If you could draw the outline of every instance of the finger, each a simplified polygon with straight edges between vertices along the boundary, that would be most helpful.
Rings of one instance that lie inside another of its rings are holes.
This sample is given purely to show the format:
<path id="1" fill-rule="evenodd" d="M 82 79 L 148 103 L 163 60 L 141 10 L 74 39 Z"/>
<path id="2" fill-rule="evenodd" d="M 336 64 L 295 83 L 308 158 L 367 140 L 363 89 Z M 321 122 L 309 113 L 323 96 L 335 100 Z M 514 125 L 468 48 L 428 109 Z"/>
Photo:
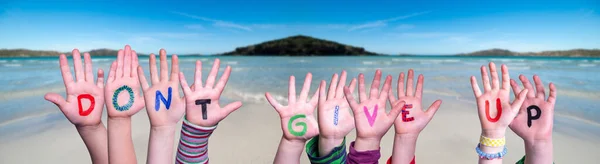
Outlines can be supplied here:
<path id="1" fill-rule="evenodd" d="M 218 73 L 220 66 L 220 61 L 219 59 L 215 59 L 213 66 L 210 72 L 206 82 L 205 88 L 213 88 L 214 82 Z"/>
<path id="2" fill-rule="evenodd" d="M 331 99 L 335 98 L 335 91 L 337 87 L 338 79 L 338 74 L 336 73 L 332 76 L 332 80 L 330 82 L 329 91 L 328 89 L 327 99 Z"/>
<path id="3" fill-rule="evenodd" d="M 104 72 L 100 67 L 97 72 L 97 83 L 96 81 L 97 87 L 102 88 L 104 87 Z"/>
<path id="4" fill-rule="evenodd" d="M 142 68 L 140 65 L 137 69 L 138 74 L 139 74 L 138 78 L 143 90 L 145 91 L 146 90 L 150 87 L 149 86 L 148 84 Z"/>
<path id="5" fill-rule="evenodd" d="M 78 49 L 75 49 L 72 51 L 75 76 L 78 83 L 80 81 L 85 81 L 84 70 L 82 64 L 80 53 Z"/>
<path id="6" fill-rule="evenodd" d="M 359 87 L 358 92 L 359 90 L 359 96 L 360 102 L 364 102 L 368 99 L 365 88 L 364 76 L 365 75 L 361 73 L 360 72 L 358 81 Z"/>
<path id="7" fill-rule="evenodd" d="M 354 77 L 351 81 L 349 88 L 350 89 L 350 93 L 353 94 L 354 90 L 356 89 L 356 85 L 357 79 L 355 78 Z M 346 87 L 344 86 L 342 86 L 342 91 L 343 89 L 343 87 Z"/>
<path id="8" fill-rule="evenodd" d="M 117 57 L 117 64 L 115 78 L 119 77 L 119 78 L 123 76 L 123 67 L 124 63 L 123 60 L 124 56 L 124 52 L 121 48 L 118 52 Z"/>
<path id="9" fill-rule="evenodd" d="M 266 92 L 265 95 L 267 99 L 268 102 L 273 106 L 275 110 L 279 111 L 279 109 L 283 107 L 278 101 L 277 103 L 277 100 L 273 98 L 269 92 Z"/>
<path id="10" fill-rule="evenodd" d="M 437 99 L 439 100 L 437 100 L 433 103 L 432 104 L 427 110 L 425 113 L 428 115 L 429 120 L 431 120 L 438 110 L 441 105 L 442 101 L 442 100 Z"/>
<path id="11" fill-rule="evenodd" d="M 317 89 L 309 101 L 309 105 L 310 104 L 313 106 L 317 106 L 319 98 L 319 96 L 320 88 L 317 88 Z M 312 109 L 311 112 L 313 111 Z"/>
<path id="12" fill-rule="evenodd" d="M 551 103 L 551 104 L 555 104 L 557 93 L 556 93 L 557 91 L 555 85 L 552 83 L 550 83 L 549 86 L 550 90 L 550 94 L 547 101 Z"/>
<path id="13" fill-rule="evenodd" d="M 195 73 L 194 82 L 194 86 L 200 86 L 201 88 L 202 84 L 202 62 L 199 60 L 196 61 Z"/>
<path id="14" fill-rule="evenodd" d="M 131 51 L 131 47 L 128 45 L 125 46 L 124 55 L 124 63 L 123 72 L 123 76 L 130 76 L 131 74 L 132 69 L 131 66 L 131 55 L 132 55 Z"/>
<path id="15" fill-rule="evenodd" d="M 492 79 L 492 89 L 499 89 L 499 79 L 496 67 L 494 63 L 492 62 L 490 62 L 489 65 L 490 72 Z"/>
<path id="16" fill-rule="evenodd" d="M 237 102 L 233 102 L 228 104 L 224 107 L 223 107 L 221 111 L 225 113 L 225 117 L 227 116 L 238 109 L 242 106 L 242 102 L 240 101 L 235 101 Z"/>
<path id="17" fill-rule="evenodd" d="M 84 56 L 85 72 L 85 81 L 92 83 L 93 83 L 94 79 L 93 68 L 90 54 L 86 52 L 85 54 L 84 52 Z"/>
<path id="18" fill-rule="evenodd" d="M 350 106 L 353 111 L 356 109 L 358 109 L 358 104 L 354 98 L 351 92 L 348 87 L 344 87 L 344 91 L 346 98 L 346 99 Z"/>
<path id="19" fill-rule="evenodd" d="M 424 76 L 421 73 L 418 77 L 416 88 L 415 95 L 415 97 L 420 98 L 422 97 L 423 91 Z"/>
<path id="20" fill-rule="evenodd" d="M 475 76 L 471 76 L 471 84 L 473 92 L 475 96 L 476 97 L 480 97 L 482 94 L 477 82 Z"/>
<path id="21" fill-rule="evenodd" d="M 513 111 L 513 112 L 517 113 L 519 110 L 522 104 L 526 98 L 528 90 L 529 89 L 523 89 L 519 94 L 519 96 L 515 97 L 515 99 L 511 105 L 511 107 Z"/>
<path id="22" fill-rule="evenodd" d="M 188 95 L 188 96 L 192 94 L 192 90 L 191 90 L 189 85 L 188 84 L 183 72 L 179 72 L 179 79 L 182 89 L 184 92 L 184 96 L 187 95 Z"/>
<path id="23" fill-rule="evenodd" d="M 230 75 L 231 71 L 231 67 L 229 66 L 227 66 L 223 74 L 217 83 L 215 87 L 216 88 L 220 96 L 223 91 L 228 81 L 228 79 Z"/>
<path id="24" fill-rule="evenodd" d="M 116 78 L 117 62 L 118 61 L 113 61 L 113 63 L 111 65 L 109 72 L 107 83 L 109 83 L 113 82 Z"/>
<path id="25" fill-rule="evenodd" d="M 484 87 L 484 92 L 487 92 L 491 90 L 492 89 L 490 83 L 489 78 L 486 67 L 485 66 L 481 66 L 481 71 L 483 87 Z"/>
<path id="26" fill-rule="evenodd" d="M 510 82 L 510 84 L 511 86 L 515 97 L 519 95 L 517 94 L 520 93 L 521 89 L 517 82 L 515 80 L 511 79 Z"/>
<path id="27" fill-rule="evenodd" d="M 414 71 L 411 69 L 409 69 L 408 74 L 406 88 L 406 96 L 410 96 L 409 97 L 414 95 L 414 89 L 413 85 L 414 79 Z"/>
<path id="28" fill-rule="evenodd" d="M 53 103 L 59 107 L 63 112 L 68 112 L 67 110 L 63 111 L 62 107 L 61 109 L 60 107 L 64 105 L 66 102 L 66 100 L 60 95 L 56 93 L 48 93 L 43 97 L 48 101 L 49 101 Z M 65 114 L 66 116 L 66 113 Z"/>
<path id="29" fill-rule="evenodd" d="M 404 107 L 405 103 L 404 101 L 397 101 L 395 105 L 391 105 L 393 106 L 392 110 L 388 113 L 387 117 L 391 119 L 387 119 L 390 120 L 392 122 L 396 119 L 401 112 L 401 111 Z"/>
<path id="30" fill-rule="evenodd" d="M 136 52 L 137 51 L 132 50 L 131 58 L 132 62 L 131 66 L 130 66 L 132 71 L 131 72 L 130 78 L 131 77 L 133 77 L 134 78 L 138 76 L 138 75 L 137 71 L 134 71 L 135 68 L 136 70 L 139 65 L 139 61 L 138 56 Z"/>
<path id="31" fill-rule="evenodd" d="M 343 87 L 345 86 L 347 77 L 347 74 L 345 70 L 343 70 L 341 74 L 341 77 L 339 82 L 336 88 L 335 95 L 336 98 L 339 98 L 344 96 L 343 91 Z"/>
<path id="32" fill-rule="evenodd" d="M 288 95 L 288 105 L 293 104 L 296 102 L 296 97 L 295 82 L 295 78 L 294 76 L 290 76 L 289 80 Z"/>
<path id="33" fill-rule="evenodd" d="M 379 94 L 379 90 L 381 77 L 381 72 L 379 69 L 377 70 L 376 71 L 371 85 L 369 98 L 378 98 Z"/>
<path id="34" fill-rule="evenodd" d="M 326 82 L 327 81 L 323 80 L 320 82 L 319 89 L 319 104 L 325 103 L 327 98 L 325 97 L 327 96 L 324 88 L 326 87 Z"/>
<path id="35" fill-rule="evenodd" d="M 397 86 L 397 93 L 398 97 L 402 97 L 406 95 L 404 88 L 405 87 L 404 84 L 404 79 L 405 75 L 404 72 L 401 72 L 398 79 Z"/>
<path id="36" fill-rule="evenodd" d="M 306 76 L 305 79 L 302 90 L 301 89 L 300 97 L 298 101 L 300 101 L 302 103 L 306 103 L 307 97 L 310 90 L 311 83 L 312 79 L 312 75 L 309 71 Z"/>
<path id="37" fill-rule="evenodd" d="M 152 84 L 158 84 L 160 80 L 159 79 L 159 74 L 157 69 L 156 60 L 155 54 L 151 53 L 153 54 L 150 54 L 149 66 L 150 70 L 150 75 Z"/>
<path id="38" fill-rule="evenodd" d="M 502 88 L 500 89 L 509 90 L 510 88 L 510 77 L 508 67 L 506 65 L 502 64 L 501 66 L 502 76 Z"/>
<path id="39" fill-rule="evenodd" d="M 524 75 L 520 75 L 519 78 L 521 81 L 524 87 L 524 89 L 526 89 L 530 91 L 532 91 L 527 93 L 527 97 L 532 98 L 536 97 L 535 96 L 534 90 L 532 85 L 529 81 Z"/>
<path id="40" fill-rule="evenodd" d="M 72 83 L 74 82 L 70 70 L 68 63 L 68 61 L 65 54 L 61 54 L 59 58 L 59 64 L 61 72 L 63 79 L 63 81 L 65 85 L 65 87 L 67 87 Z"/>
<path id="41" fill-rule="evenodd" d="M 545 90 L 542 82 L 540 78 L 538 77 L 540 76 L 534 75 L 533 77 L 536 88 L 537 93 L 536 96 L 538 98 L 545 99 Z"/>
<path id="42" fill-rule="evenodd" d="M 162 49 L 161 49 L 159 53 L 160 61 L 160 79 L 158 80 L 163 81 L 167 81 L 169 76 L 168 73 L 168 68 L 167 59 L 166 50 Z"/>
<path id="43" fill-rule="evenodd" d="M 388 97 L 388 95 L 391 90 L 391 85 L 392 77 L 391 75 L 387 75 L 385 80 L 384 85 L 382 89 L 382 90 L 378 96 L 380 97 L 377 97 L 381 100 L 385 101 Z"/>
<path id="44" fill-rule="evenodd" d="M 179 64 L 178 57 L 178 56 L 174 54 L 171 57 L 172 64 L 171 65 L 171 75 L 170 80 L 173 81 L 177 82 L 177 80 L 179 80 L 178 74 L 180 71 L 179 72 L 179 67 L 178 62 Z"/>
<path id="45" fill-rule="evenodd" d="M 396 98 L 390 89 L 388 96 L 388 100 L 391 101 L 389 102 L 393 104 L 394 103 L 398 100 Z"/>

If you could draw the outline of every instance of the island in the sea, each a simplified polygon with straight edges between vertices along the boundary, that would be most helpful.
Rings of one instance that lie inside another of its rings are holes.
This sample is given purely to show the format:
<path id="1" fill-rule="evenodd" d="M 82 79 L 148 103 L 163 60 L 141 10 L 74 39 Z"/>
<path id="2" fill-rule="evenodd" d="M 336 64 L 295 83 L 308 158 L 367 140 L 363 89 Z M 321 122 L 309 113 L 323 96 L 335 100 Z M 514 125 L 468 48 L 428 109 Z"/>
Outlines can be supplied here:
<path id="1" fill-rule="evenodd" d="M 577 49 L 561 51 L 552 51 L 530 52 L 516 52 L 504 49 L 488 49 L 490 50 L 485 50 L 468 53 L 458 54 L 458 56 L 534 56 L 557 57 L 563 56 L 567 57 L 600 57 L 600 49 Z"/>

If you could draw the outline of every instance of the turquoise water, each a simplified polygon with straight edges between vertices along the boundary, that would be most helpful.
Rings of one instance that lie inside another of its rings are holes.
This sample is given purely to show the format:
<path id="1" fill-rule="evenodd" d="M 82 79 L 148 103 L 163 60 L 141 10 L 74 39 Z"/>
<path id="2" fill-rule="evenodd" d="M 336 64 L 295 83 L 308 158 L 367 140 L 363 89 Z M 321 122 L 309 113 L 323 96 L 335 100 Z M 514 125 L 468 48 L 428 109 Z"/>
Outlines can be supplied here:
<path id="1" fill-rule="evenodd" d="M 574 118 L 583 122 L 600 125 L 600 112 L 596 106 L 600 100 L 600 58 L 496 57 L 467 57 L 445 56 L 399 57 L 378 56 L 374 57 L 219 57 L 223 64 L 233 66 L 233 71 L 223 96 L 231 100 L 241 100 L 245 102 L 264 102 L 264 91 L 270 91 L 279 99 L 284 100 L 287 92 L 287 81 L 290 75 L 296 75 L 298 91 L 307 72 L 313 72 L 313 79 L 312 92 L 321 80 L 329 80 L 333 73 L 339 73 L 343 69 L 348 71 L 349 76 L 356 77 L 360 72 L 365 73 L 369 84 L 376 69 L 381 69 L 384 74 L 391 74 L 395 82 L 399 73 L 412 68 L 419 74 L 425 74 L 425 97 L 432 96 L 442 96 L 450 99 L 444 101 L 458 101 L 473 102 L 473 96 L 469 81 L 471 75 L 479 76 L 479 67 L 493 60 L 497 65 L 505 64 L 509 67 L 511 78 L 517 78 L 519 74 L 523 74 L 530 78 L 535 74 L 539 75 L 547 87 L 548 82 L 554 82 L 558 88 L 558 98 L 556 108 L 557 115 Z M 0 86 L 0 132 L 33 124 L 45 125 L 65 118 L 55 106 L 42 98 L 44 94 L 51 91 L 61 93 L 65 91 L 58 65 L 58 57 L 39 57 L 37 58 L 0 58 Z M 206 77 L 215 57 L 189 57 L 181 56 L 180 61 L 181 69 L 187 76 L 189 82 L 193 81 L 194 60 L 202 60 Z M 107 71 L 114 58 L 110 57 L 94 57 L 93 62 L 95 72 L 99 67 Z M 140 62 L 148 76 L 148 59 L 144 57 Z"/>

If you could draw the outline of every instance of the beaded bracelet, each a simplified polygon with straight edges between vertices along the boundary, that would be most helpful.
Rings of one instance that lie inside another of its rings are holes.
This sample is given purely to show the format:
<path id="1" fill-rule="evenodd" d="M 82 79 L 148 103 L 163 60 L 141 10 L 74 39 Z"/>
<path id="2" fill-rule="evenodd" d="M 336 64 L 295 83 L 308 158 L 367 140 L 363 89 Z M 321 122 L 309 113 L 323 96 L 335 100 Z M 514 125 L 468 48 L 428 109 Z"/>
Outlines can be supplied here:
<path id="1" fill-rule="evenodd" d="M 505 137 L 503 137 L 499 139 L 494 139 L 486 137 L 482 135 L 480 138 L 480 143 L 485 146 L 494 147 L 500 147 L 505 145 L 506 141 L 505 142 Z"/>
<path id="2" fill-rule="evenodd" d="M 476 147 L 476 151 L 478 154 L 480 158 L 484 158 L 489 160 L 498 158 L 499 159 L 503 158 L 507 153 L 507 149 L 505 145 L 502 152 L 501 152 L 489 154 L 484 152 L 480 149 L 480 145 L 479 143 Z"/>

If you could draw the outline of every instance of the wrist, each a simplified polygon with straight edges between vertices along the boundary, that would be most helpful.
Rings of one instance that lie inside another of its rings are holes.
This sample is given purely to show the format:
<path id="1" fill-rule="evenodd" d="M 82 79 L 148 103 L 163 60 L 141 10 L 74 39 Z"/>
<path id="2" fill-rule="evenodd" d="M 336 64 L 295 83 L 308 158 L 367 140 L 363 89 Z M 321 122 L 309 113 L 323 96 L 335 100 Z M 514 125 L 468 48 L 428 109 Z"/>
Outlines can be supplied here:
<path id="1" fill-rule="evenodd" d="M 344 138 L 339 139 L 337 138 L 327 138 L 319 136 L 318 141 L 318 145 L 319 155 L 322 156 L 329 154 L 334 148 L 340 146 L 344 140 Z"/>
<path id="2" fill-rule="evenodd" d="M 281 141 L 287 145 L 289 145 L 295 147 L 300 147 L 304 148 L 304 145 L 306 141 L 305 140 L 297 139 L 288 139 L 282 136 L 282 137 Z"/>
<path id="3" fill-rule="evenodd" d="M 151 126 L 151 133 L 155 133 L 168 134 L 174 134 L 177 128 L 176 129 L 175 125 L 170 125 L 168 126 Z"/>
<path id="4" fill-rule="evenodd" d="M 99 131 L 105 129 L 103 124 L 102 123 L 101 121 L 99 124 L 93 125 L 75 125 L 76 129 L 81 132 L 94 132 Z"/>
<path id="5" fill-rule="evenodd" d="M 361 138 L 357 137 L 355 142 L 354 145 L 355 149 L 358 151 L 364 151 L 375 150 L 379 150 L 380 146 L 380 140 L 382 139 L 372 138 Z"/>
<path id="6" fill-rule="evenodd" d="M 502 128 L 504 129 L 483 129 L 481 135 L 486 137 L 489 138 L 498 139 L 496 138 L 501 138 L 505 137 L 506 129 L 507 128 Z"/>
<path id="7" fill-rule="evenodd" d="M 394 139 L 398 141 L 412 141 L 416 142 L 417 139 L 419 134 L 400 134 L 396 133 Z"/>

